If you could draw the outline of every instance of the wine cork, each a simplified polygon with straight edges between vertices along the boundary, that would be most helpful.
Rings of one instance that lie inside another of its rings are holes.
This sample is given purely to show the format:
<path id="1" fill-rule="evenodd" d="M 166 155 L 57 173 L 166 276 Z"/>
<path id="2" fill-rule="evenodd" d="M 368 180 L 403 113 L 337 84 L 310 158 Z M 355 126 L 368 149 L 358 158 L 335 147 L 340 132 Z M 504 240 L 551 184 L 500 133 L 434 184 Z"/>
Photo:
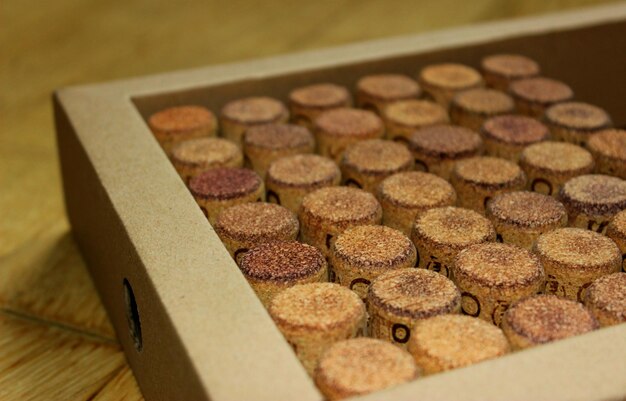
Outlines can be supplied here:
<path id="1" fill-rule="evenodd" d="M 509 90 L 515 101 L 518 112 L 532 117 L 539 118 L 543 116 L 545 111 L 551 106 L 557 103 L 569 101 L 573 98 L 574 94 L 572 90 L 567 84 L 553 79 L 542 77 L 534 77 L 514 81 L 510 83 Z"/>
<path id="2" fill-rule="evenodd" d="M 292 286 L 278 294 L 272 301 L 268 309 L 270 315 L 287 341 L 292 347 L 308 373 L 312 375 L 318 363 L 320 356 L 335 342 L 354 337 L 363 333 L 366 317 L 365 306 L 355 293 L 339 285 L 331 283 L 311 283 Z"/>
<path id="3" fill-rule="evenodd" d="M 235 205 L 223 210 L 216 218 L 214 228 L 224 245 L 235 261 L 239 263 L 243 255 L 256 245 L 267 242 L 279 240 L 287 241 L 296 239 L 299 228 L 299 222 L 295 215 L 287 209 L 278 205 L 260 202 Z"/>
<path id="4" fill-rule="evenodd" d="M 415 130 L 425 127 L 435 125 L 447 124 L 449 120 L 448 114 L 445 108 L 434 102 L 426 100 L 419 100 L 412 99 L 395 102 L 388 105 L 383 110 L 382 117 L 385 123 L 386 133 L 386 138 L 396 141 L 408 143 L 410 137 Z"/>
<path id="5" fill-rule="evenodd" d="M 320 249 L 325 256 L 329 256 L 331 247 L 336 236 L 353 226 L 373 224 L 380 224 L 382 217 L 382 210 L 380 205 L 372 194 L 356 188 L 346 187 L 324 187 L 306 195 L 303 199 L 299 214 L 301 225 L 301 240 Z"/>
<path id="6" fill-rule="evenodd" d="M 151 115 L 148 120 L 148 124 L 155 137 L 167 155 L 169 155 L 174 145 L 182 141 L 194 138 L 217 136 L 217 121 L 213 113 L 209 110 L 201 106 L 188 105 L 168 108 L 160 111 Z"/>
<path id="7" fill-rule="evenodd" d="M 514 112 L 515 106 L 513 99 L 507 94 L 497 90 L 484 88 L 476 88 L 460 92 L 455 95 L 450 106 L 450 117 L 453 123 L 478 132 L 487 119 L 495 116 Z"/>
<path id="8" fill-rule="evenodd" d="M 314 138 L 308 129 L 297 125 L 285 124 L 268 124 L 251 127 L 245 132 L 243 140 L 244 144 L 243 146 L 245 155 L 250 166 L 263 178 L 272 162 L 282 157 L 300 154 L 313 153 L 315 148 Z"/>
<path id="9" fill-rule="evenodd" d="M 347 108 L 337 108 L 321 113 L 314 121 L 314 131 L 317 144 L 317 150 L 320 155 L 329 157 L 339 163 L 344 151 L 349 145 L 362 140 L 369 139 L 382 138 L 384 134 L 384 129 L 382 121 L 376 114 L 371 111 Z"/>
<path id="10" fill-rule="evenodd" d="M 620 129 L 608 129 L 600 131 L 591 135 L 587 142 L 587 147 L 591 152 L 595 160 L 596 164 L 595 172 L 602 174 L 613 175 L 626 180 L 626 130 Z"/>
<path id="11" fill-rule="evenodd" d="M 538 257 L 529 251 L 518 246 L 494 242 L 473 245 L 459 252 L 452 266 L 452 275 L 454 282 L 461 292 L 461 307 L 464 313 L 471 316 L 480 318 L 499 326 L 502 321 L 502 316 L 514 301 L 542 292 L 545 284 L 545 275 L 543 267 Z"/>
<path id="12" fill-rule="evenodd" d="M 410 234 L 417 215 L 429 209 L 447 206 L 453 206 L 456 202 L 456 193 L 450 183 L 433 174 L 413 171 L 394 174 L 384 179 L 378 187 L 377 196 L 383 210 L 383 224 L 400 231 L 406 235 Z"/>
<path id="13" fill-rule="evenodd" d="M 584 146 L 592 133 L 610 127 L 612 123 L 608 114 L 602 109 L 596 106 L 590 104 L 578 102 L 564 102 L 552 106 L 547 109 L 545 113 L 544 118 L 551 131 L 553 137 L 557 140 L 572 143 L 577 145 Z"/>
<path id="14" fill-rule="evenodd" d="M 516 54 L 494 54 L 486 57 L 482 59 L 481 64 L 484 80 L 489 87 L 504 91 L 508 90 L 510 83 L 515 80 L 534 77 L 540 74 L 540 67 L 537 62 L 525 56 Z"/>
<path id="15" fill-rule="evenodd" d="M 398 74 L 379 74 L 363 76 L 357 83 L 356 88 L 356 103 L 357 107 L 367 109 L 381 115 L 386 106 L 394 102 L 407 99 L 418 98 L 421 94 L 421 89 L 416 81 L 406 75 Z"/>
<path id="16" fill-rule="evenodd" d="M 503 318 L 502 328 L 509 341 L 513 350 L 519 350 L 583 334 L 599 328 L 598 322 L 590 312 L 580 303 L 552 295 L 544 294 L 530 297 L 517 302 L 508 309 Z"/>
<path id="17" fill-rule="evenodd" d="M 334 186 L 340 184 L 341 173 L 336 163 L 327 157 L 311 154 L 298 155 L 285 157 L 277 160 L 270 165 L 266 178 L 267 194 L 268 202 L 280 204 L 293 212 L 298 213 L 304 197 L 309 193 L 323 187 Z"/>
<path id="18" fill-rule="evenodd" d="M 234 205 L 250 202 L 260 202 L 264 200 L 265 194 L 265 190 L 263 182 L 258 175 L 251 170 L 243 168 L 215 168 L 204 172 L 190 180 L 189 187 L 191 193 L 207 218 L 213 226 L 219 213 L 223 210 Z"/>
<path id="19" fill-rule="evenodd" d="M 490 118 L 484 122 L 480 130 L 484 142 L 486 154 L 491 156 L 504 158 L 517 163 L 522 153 L 527 146 L 549 139 L 550 132 L 546 126 L 537 120 L 526 116 L 512 115 L 503 115 Z"/>
<path id="20" fill-rule="evenodd" d="M 496 240 L 495 228 L 487 218 L 472 210 L 454 207 L 443 207 L 428 210 L 419 215 L 415 221 L 414 227 L 411 235 L 411 239 L 415 245 L 418 253 L 418 267 L 437 272 L 450 278 L 453 263 L 460 251 L 472 245 Z"/>
<path id="21" fill-rule="evenodd" d="M 228 102 L 222 109 L 220 115 L 220 123 L 222 136 L 232 141 L 241 146 L 244 132 L 249 128 L 256 125 L 275 123 L 287 122 L 289 114 L 284 104 L 278 100 L 270 97 L 258 96 L 260 97 L 249 97 Z"/>
<path id="22" fill-rule="evenodd" d="M 415 164 L 411 153 L 405 145 L 382 139 L 371 139 L 355 143 L 347 147 L 345 151 L 340 165 L 342 174 L 342 179 L 345 185 L 352 186 L 374 193 L 382 180 L 391 175 L 399 172 L 411 170 Z"/>
<path id="23" fill-rule="evenodd" d="M 408 345 L 408 349 L 423 372 L 427 375 L 467 366 L 483 361 L 506 355 L 510 350 L 507 339 L 500 329 L 482 320 L 462 315 L 448 314 L 435 316 L 427 319 L 421 320 L 415 325 Z"/>
<path id="24" fill-rule="evenodd" d="M 565 207 L 552 197 L 534 192 L 517 191 L 497 195 L 487 204 L 486 215 L 492 222 L 496 231 L 498 241 L 515 245 L 530 250 L 538 236 L 554 229 L 566 226 L 568 219 Z"/>
<path id="25" fill-rule="evenodd" d="M 526 182 L 526 175 L 517 164 L 504 159 L 486 156 L 465 159 L 457 162 L 453 170 L 451 181 L 457 193 L 459 206 L 475 210 L 481 213 L 485 213 L 485 206 L 490 199 L 501 193 L 524 189 Z"/>
<path id="26" fill-rule="evenodd" d="M 409 147 L 414 156 L 416 168 L 419 171 L 430 172 L 439 176 L 449 181 L 454 164 L 456 161 L 481 154 L 483 147 L 483 143 L 479 135 L 475 132 L 465 128 L 449 125 L 437 125 L 419 129 L 412 134 L 409 140 Z"/>
<path id="27" fill-rule="evenodd" d="M 614 241 L 618 246 L 622 254 L 622 271 L 626 272 L 626 210 L 623 210 L 615 215 L 609 224 L 607 228 L 606 235 Z"/>
<path id="28" fill-rule="evenodd" d="M 562 202 L 568 211 L 569 219 L 569 226 L 589 229 L 600 233 L 604 233 L 612 217 L 620 211 L 626 209 L 626 181 L 616 177 L 597 174 L 591 174 L 572 178 L 564 184 L 559 193 L 558 199 Z"/>
<path id="29" fill-rule="evenodd" d="M 234 144 L 227 140 L 220 138 L 207 137 L 203 138 L 191 139 L 180 142 L 173 147 L 171 153 L 171 160 L 173 165 L 185 183 L 188 184 L 191 179 L 206 170 L 218 167 L 243 167 L 243 156 L 241 150 Z"/>
<path id="30" fill-rule="evenodd" d="M 365 301 L 367 297 L 367 291 L 372 280 L 384 273 L 391 270 L 414 267 L 416 262 L 416 250 L 410 239 L 400 232 L 388 227 L 377 225 L 362 225 L 349 228 L 337 236 L 331 247 L 330 256 L 331 280 L 352 290 Z"/>
<path id="31" fill-rule="evenodd" d="M 312 246 L 293 241 L 273 241 L 256 246 L 242 256 L 240 263 L 240 269 L 247 280 L 265 307 L 269 307 L 272 300 L 281 291 L 294 285 L 327 281 L 328 275 L 327 263 L 321 252 Z"/>
<path id="32" fill-rule="evenodd" d="M 440 274 L 425 269 L 401 269 L 384 273 L 371 283 L 368 293 L 369 312 L 371 316 L 370 332 L 373 337 L 389 341 L 401 347 L 405 348 L 411 336 L 411 329 L 419 320 L 442 314 L 459 313 L 461 309 L 461 294 L 452 281 Z"/>
<path id="33" fill-rule="evenodd" d="M 587 288 L 584 303 L 599 322 L 602 327 L 620 324 L 626 322 L 626 273 L 622 272 L 617 272 L 597 279 Z"/>
<path id="34" fill-rule="evenodd" d="M 570 179 L 579 175 L 592 173 L 594 166 L 593 156 L 586 150 L 581 147 L 567 143 L 549 141 L 545 141 L 530 145 L 523 150 L 520 156 L 519 164 L 526 174 L 527 178 L 528 189 L 537 192 L 556 197 L 564 183 Z"/>
<path id="35" fill-rule="evenodd" d="M 482 77 L 478 71 L 466 65 L 450 63 L 443 63 L 428 66 L 422 69 L 418 77 L 418 81 L 425 92 L 438 103 L 447 109 L 454 96 L 459 92 L 465 90 L 485 86 Z"/>
<path id="36" fill-rule="evenodd" d="M 365 394 L 380 390 L 413 380 L 419 376 L 420 372 L 413 359 L 407 352 L 381 340 L 366 338 L 358 338 L 339 342 L 330 347 L 323 355 L 315 372 L 315 383 L 327 400 L 332 401 Z"/>
<path id="37" fill-rule="evenodd" d="M 621 254 L 616 244 L 608 238 L 593 231 L 576 228 L 561 228 L 541 235 L 536 241 L 533 250 L 539 257 L 546 271 L 546 284 L 545 293 L 553 294 L 573 300 L 582 301 L 586 289 L 595 279 L 620 270 L 621 266 Z"/>
<path id="38" fill-rule="evenodd" d="M 304 126 L 313 131 L 314 126 L 313 122 L 323 112 L 331 109 L 349 107 L 352 105 L 352 99 L 350 93 L 345 87 L 329 83 L 321 83 L 297 88 L 290 92 L 289 97 L 289 105 L 292 121 L 297 124 Z"/>

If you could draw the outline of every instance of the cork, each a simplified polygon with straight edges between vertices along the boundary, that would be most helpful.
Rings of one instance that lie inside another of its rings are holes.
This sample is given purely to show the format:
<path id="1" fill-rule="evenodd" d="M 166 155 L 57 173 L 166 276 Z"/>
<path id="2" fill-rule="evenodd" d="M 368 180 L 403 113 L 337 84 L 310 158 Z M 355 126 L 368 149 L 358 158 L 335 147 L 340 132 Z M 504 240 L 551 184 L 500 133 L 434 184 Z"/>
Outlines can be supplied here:
<path id="1" fill-rule="evenodd" d="M 620 211 L 626 208 L 626 181 L 616 177 L 598 174 L 590 174 L 572 178 L 564 184 L 559 193 L 558 198 L 565 206 L 568 212 L 570 226 L 584 228 L 602 233 L 606 232 L 607 226 L 612 217 Z"/>
<path id="2" fill-rule="evenodd" d="M 314 128 L 313 122 L 323 112 L 331 109 L 349 107 L 352 105 L 352 98 L 350 92 L 345 87 L 330 83 L 320 83 L 297 88 L 291 91 L 289 95 L 289 107 L 291 114 L 292 121 L 296 124 L 304 126 L 311 130 Z"/>
<path id="3" fill-rule="evenodd" d="M 174 145 L 182 141 L 194 138 L 217 136 L 217 120 L 212 112 L 204 107 L 192 105 L 184 105 L 186 106 L 171 107 L 160 111 L 151 115 L 148 120 L 148 124 L 155 137 L 165 152 L 169 155 Z"/>
<path id="4" fill-rule="evenodd" d="M 339 342 L 330 347 L 323 355 L 315 372 L 315 382 L 326 399 L 332 401 L 365 394 L 391 387 L 416 379 L 420 375 L 420 371 L 409 353 L 386 342 L 379 340 L 367 338 L 357 338 Z"/>
<path id="5" fill-rule="evenodd" d="M 185 140 L 180 142 L 173 146 L 170 158 L 173 165 L 185 183 L 189 184 L 190 179 L 198 175 L 206 170 L 218 167 L 243 167 L 243 156 L 241 151 L 236 145 L 229 141 L 221 138 L 207 137 Z"/>
<path id="6" fill-rule="evenodd" d="M 348 108 L 337 108 L 321 113 L 314 121 L 314 131 L 317 144 L 317 150 L 320 155 L 329 157 L 339 163 L 344 151 L 349 145 L 362 140 L 369 139 L 382 138 L 384 134 L 384 127 L 381 119 L 374 113 L 370 111 Z"/>
<path id="7" fill-rule="evenodd" d="M 499 326 L 504 313 L 512 303 L 520 299 L 539 293 L 544 289 L 545 281 L 544 269 L 538 257 L 529 251 L 514 245 L 498 243 L 483 243 L 468 247 L 459 253 L 453 264 L 453 280 L 462 293 L 462 309 L 465 314 L 485 320 Z"/>
<path id="8" fill-rule="evenodd" d="M 298 234 L 299 226 L 298 220 L 292 212 L 281 206 L 263 202 L 254 202 L 235 205 L 221 211 L 217 217 L 214 226 L 215 230 L 226 248 L 234 259 L 239 263 L 242 256 L 252 248 L 262 243 L 278 240 L 295 240 Z"/>
<path id="9" fill-rule="evenodd" d="M 295 213 L 299 211 L 304 196 L 320 188 L 339 185 L 341 177 L 340 170 L 334 161 L 326 157 L 312 154 L 303 154 L 292 156 L 288 156 L 277 160 L 270 165 L 266 178 L 267 196 L 268 202 L 280 204 Z"/>
<path id="10" fill-rule="evenodd" d="M 545 292 L 581 302 L 584 298 L 585 290 L 595 279 L 620 270 L 622 257 L 617 245 L 611 240 L 603 235 L 589 230 L 568 227 L 559 229 L 540 235 L 535 244 L 533 250 L 539 257 L 545 269 L 546 275 L 546 285 Z"/>
<path id="11" fill-rule="evenodd" d="M 430 65 L 422 69 L 418 77 L 418 81 L 424 91 L 433 99 L 442 106 L 447 109 L 454 96 L 459 92 L 465 90 L 485 86 L 481 74 L 473 68 L 462 64 L 446 63 Z"/>
<path id="12" fill-rule="evenodd" d="M 618 246 L 622 254 L 622 271 L 626 272 L 626 210 L 623 210 L 615 215 L 607 227 L 606 235 L 614 241 Z"/>
<path id="13" fill-rule="evenodd" d="M 521 79 L 511 82 L 509 86 L 509 91 L 515 101 L 517 111 L 522 114 L 537 118 L 541 118 L 546 110 L 551 106 L 557 103 L 569 101 L 573 98 L 574 93 L 570 87 L 564 83 L 550 78 L 542 77 L 533 77 L 531 78 Z"/>
<path id="14" fill-rule="evenodd" d="M 392 270 L 414 267 L 416 262 L 416 250 L 410 239 L 402 233 L 389 227 L 377 225 L 362 225 L 349 228 L 337 236 L 331 247 L 330 256 L 331 280 L 354 291 L 361 299 L 366 300 L 368 287 L 372 281 L 385 272 Z"/>
<path id="15" fill-rule="evenodd" d="M 244 132 L 250 127 L 263 124 L 287 122 L 289 114 L 284 104 L 280 101 L 271 97 L 259 96 L 234 100 L 229 102 L 221 108 L 220 119 L 221 133 L 223 137 L 232 141 L 241 146 Z"/>
<path id="16" fill-rule="evenodd" d="M 530 58 L 523 55 L 515 54 L 493 54 L 482 59 L 481 64 L 484 80 L 489 87 L 503 91 L 508 90 L 510 83 L 515 80 L 534 77 L 539 75 L 540 71 L 540 67 L 538 63 Z"/>
<path id="17" fill-rule="evenodd" d="M 467 208 L 484 213 L 487 202 L 495 196 L 501 193 L 524 189 L 526 184 L 526 175 L 517 164 L 504 159 L 487 156 L 469 158 L 458 161 L 454 167 L 452 175 L 451 182 L 457 193 L 459 206 Z"/>
<path id="18" fill-rule="evenodd" d="M 598 321 L 602 327 L 620 324 L 626 322 L 626 273 L 620 272 L 611 274 L 595 279 L 588 288 L 584 299 L 584 303 Z"/>
<path id="19" fill-rule="evenodd" d="M 435 125 L 447 124 L 449 121 L 447 110 L 437 103 L 427 100 L 422 100 L 410 99 L 393 102 L 385 107 L 381 115 L 385 124 L 386 138 L 396 141 L 408 143 L 410 137 L 415 130 L 425 127 Z"/>
<path id="20" fill-rule="evenodd" d="M 207 218 L 213 226 L 219 213 L 223 210 L 234 205 L 250 202 L 260 202 L 264 200 L 265 196 L 265 190 L 263 182 L 259 176 L 251 170 L 243 168 L 225 167 L 208 170 L 191 179 L 189 183 L 189 188 L 196 201 Z"/>
<path id="21" fill-rule="evenodd" d="M 517 302 L 508 309 L 503 318 L 502 328 L 509 341 L 513 350 L 524 349 L 583 334 L 600 328 L 598 322 L 586 307 L 580 303 L 553 295 L 543 294 L 530 297 Z"/>
<path id="22" fill-rule="evenodd" d="M 269 307 L 272 300 L 278 293 L 294 285 L 327 281 L 328 275 L 327 263 L 321 252 L 312 246 L 294 241 L 273 241 L 258 245 L 242 256 L 240 263 L 240 269 L 247 280 L 265 307 Z"/>
<path id="23" fill-rule="evenodd" d="M 356 103 L 357 107 L 367 109 L 381 115 L 386 106 L 397 101 L 417 98 L 421 96 L 421 89 L 416 81 L 408 76 L 400 74 L 377 74 L 364 76 L 357 82 L 356 89 Z"/>
<path id="24" fill-rule="evenodd" d="M 412 170 L 414 166 L 414 161 L 411 153 L 405 145 L 387 140 L 379 139 L 370 139 L 357 142 L 347 147 L 341 160 L 340 165 L 344 185 L 353 186 L 374 193 L 382 180 L 389 176 L 399 172 Z"/>
<path id="25" fill-rule="evenodd" d="M 432 374 L 463 367 L 505 355 L 510 351 L 509 345 L 505 336 L 499 328 L 482 320 L 462 315 L 449 314 L 440 315 L 419 321 L 414 327 L 411 339 L 409 340 L 408 349 L 413 356 L 417 364 L 426 375 Z"/>
<path id="26" fill-rule="evenodd" d="M 330 256 L 330 248 L 336 237 L 347 229 L 354 226 L 373 224 L 380 224 L 382 219 L 382 209 L 375 197 L 370 193 L 356 188 L 340 186 L 342 187 L 326 187 L 315 190 L 304 197 L 299 212 L 301 227 L 300 237 L 302 241 L 320 249 L 325 256 Z"/>
<path id="27" fill-rule="evenodd" d="M 584 146 L 591 134 L 597 131 L 608 128 L 612 125 L 611 119 L 606 111 L 596 106 L 590 104 L 579 102 L 563 102 L 550 107 L 545 111 L 544 119 L 552 132 L 552 136 L 557 140 L 572 143 L 577 145 Z"/>
<path id="28" fill-rule="evenodd" d="M 456 193 L 450 183 L 433 174 L 414 171 L 397 173 L 384 179 L 378 187 L 376 194 L 383 210 L 383 224 L 400 231 L 409 236 L 414 222 L 419 214 L 429 209 L 456 205 Z"/>
<path id="29" fill-rule="evenodd" d="M 245 132 L 243 140 L 243 147 L 247 162 L 251 168 L 255 170 L 262 178 L 265 178 L 266 173 L 271 163 L 283 157 L 299 154 L 313 153 L 315 148 L 315 144 L 313 136 L 307 128 L 296 125 L 280 123 L 267 124 L 251 127 Z"/>
<path id="30" fill-rule="evenodd" d="M 486 214 L 493 224 L 497 234 L 497 241 L 515 245 L 530 250 L 539 235 L 567 225 L 568 218 L 566 209 L 562 204 L 550 196 L 528 191 L 517 191 L 499 194 L 487 203 Z"/>
<path id="31" fill-rule="evenodd" d="M 447 277 L 451 277 L 452 265 L 459 252 L 469 246 L 495 240 L 496 236 L 495 230 L 491 222 L 485 217 L 474 211 L 456 207 L 442 207 L 428 210 L 417 216 L 411 235 L 411 239 L 415 245 L 418 252 L 418 267 L 440 273 Z"/>
<path id="32" fill-rule="evenodd" d="M 466 128 L 450 125 L 436 125 L 419 129 L 412 134 L 409 140 L 409 147 L 414 156 L 416 168 L 419 171 L 430 172 L 439 176 L 449 181 L 454 164 L 456 161 L 481 154 L 483 149 L 483 141 L 477 133 Z"/>
<path id="33" fill-rule="evenodd" d="M 587 142 L 587 147 L 594 157 L 596 164 L 595 173 L 611 175 L 626 179 L 626 130 L 620 129 L 607 129 L 598 131 L 590 136 Z"/>
<path id="34" fill-rule="evenodd" d="M 370 334 L 374 337 L 388 341 L 405 348 L 411 337 L 411 329 L 419 320 L 442 314 L 459 313 L 461 309 L 461 294 L 452 281 L 440 274 L 424 269 L 401 269 L 384 273 L 371 283 L 368 293 L 369 312 L 371 316 Z"/>
<path id="35" fill-rule="evenodd" d="M 514 162 L 518 162 L 522 152 L 528 146 L 549 139 L 551 133 L 544 124 L 535 119 L 526 116 L 508 114 L 490 118 L 486 120 L 480 129 L 481 134 L 484 142 L 486 154 L 491 156 L 498 157 L 510 160 Z"/>
<path id="36" fill-rule="evenodd" d="M 365 306 L 355 293 L 337 284 L 329 283 L 311 283 L 295 285 L 281 292 L 271 301 L 268 312 L 298 357 L 309 374 L 312 376 L 321 356 L 330 346 L 339 341 L 362 335 L 366 318 Z"/>
<path id="37" fill-rule="evenodd" d="M 527 146 L 520 155 L 519 164 L 527 176 L 527 186 L 529 190 L 557 197 L 560 190 L 564 183 L 575 176 L 592 173 L 594 166 L 594 161 L 591 153 L 579 146 L 567 143 L 550 141 L 545 141 Z"/>
<path id="38" fill-rule="evenodd" d="M 495 116 L 511 113 L 515 111 L 515 104 L 512 98 L 505 93 L 497 90 L 484 88 L 476 88 L 459 92 L 454 97 L 450 106 L 450 117 L 453 123 L 478 132 L 486 120 Z"/>

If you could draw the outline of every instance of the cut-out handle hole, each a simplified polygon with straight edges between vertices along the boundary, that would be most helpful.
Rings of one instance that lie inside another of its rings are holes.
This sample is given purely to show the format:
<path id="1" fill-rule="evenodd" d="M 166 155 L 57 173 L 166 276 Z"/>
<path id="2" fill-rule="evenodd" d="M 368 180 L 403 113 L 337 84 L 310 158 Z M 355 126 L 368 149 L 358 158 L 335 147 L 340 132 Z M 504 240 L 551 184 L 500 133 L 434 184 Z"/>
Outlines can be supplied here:
<path id="1" fill-rule="evenodd" d="M 133 341 L 135 348 L 138 352 L 142 350 L 142 336 L 141 325 L 138 308 L 132 287 L 127 279 L 124 279 L 123 283 L 126 314 L 130 337 Z"/>

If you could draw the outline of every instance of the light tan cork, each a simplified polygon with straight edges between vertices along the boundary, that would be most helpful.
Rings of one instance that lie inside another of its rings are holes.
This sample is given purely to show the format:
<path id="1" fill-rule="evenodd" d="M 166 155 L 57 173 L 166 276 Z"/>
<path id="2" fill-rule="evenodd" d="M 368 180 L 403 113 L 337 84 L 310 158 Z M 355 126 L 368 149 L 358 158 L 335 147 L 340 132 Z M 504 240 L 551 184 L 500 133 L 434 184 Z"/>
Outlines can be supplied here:
<path id="1" fill-rule="evenodd" d="M 285 105 L 280 101 L 271 97 L 260 96 L 256 97 L 249 97 L 228 102 L 221 110 L 220 115 L 220 124 L 222 136 L 232 141 L 241 146 L 244 132 L 249 128 L 256 125 L 272 123 L 288 122 L 289 114 Z"/>
<path id="2" fill-rule="evenodd" d="M 596 162 L 596 173 L 611 175 L 626 179 L 626 130 L 620 129 L 607 129 L 598 131 L 590 136 L 587 142 L 587 147 L 593 155 Z"/>
<path id="3" fill-rule="evenodd" d="M 520 79 L 534 77 L 540 74 L 540 67 L 538 63 L 527 56 L 516 54 L 495 54 L 483 58 L 481 62 L 481 67 L 487 86 L 504 91 L 508 90 L 510 83 L 515 80 Z"/>
<path id="4" fill-rule="evenodd" d="M 579 102 L 563 102 L 550 107 L 545 111 L 544 119 L 552 132 L 552 136 L 557 140 L 563 141 L 575 144 L 583 147 L 592 133 L 610 127 L 612 124 L 611 119 L 606 111 L 596 106 L 590 104 Z"/>
<path id="5" fill-rule="evenodd" d="M 385 107 L 381 115 L 385 123 L 386 131 L 386 138 L 396 141 L 407 143 L 412 133 L 419 128 L 435 125 L 447 124 L 449 121 L 447 110 L 437 103 L 427 100 L 421 100 L 411 99 L 393 102 Z"/>
<path id="6" fill-rule="evenodd" d="M 186 105 L 164 109 L 150 116 L 148 120 L 148 124 L 155 137 L 165 152 L 169 155 L 174 145 L 182 141 L 194 138 L 216 136 L 217 132 L 217 120 L 212 112 L 204 107 L 192 105 Z"/>
<path id="7" fill-rule="evenodd" d="M 291 91 L 289 95 L 289 105 L 292 121 L 297 124 L 301 125 L 313 130 L 313 122 L 319 115 L 325 111 L 337 108 L 350 107 L 352 104 L 352 98 L 348 89 L 342 86 L 330 83 L 320 83 L 297 88 Z"/>
<path id="8" fill-rule="evenodd" d="M 243 167 L 243 155 L 237 145 L 226 139 L 209 137 L 205 138 L 187 139 L 176 144 L 172 149 L 171 159 L 175 169 L 186 184 L 194 177 L 207 170 L 218 167 Z"/>
<path id="9" fill-rule="evenodd" d="M 453 123 L 478 132 L 488 118 L 514 112 L 515 106 L 513 99 L 505 93 L 497 90 L 484 88 L 476 88 L 459 92 L 454 97 L 450 106 L 450 117 Z"/>
<path id="10" fill-rule="evenodd" d="M 584 303 L 590 310 L 599 322 L 601 326 L 609 326 L 619 324 L 626 322 L 626 273 L 622 272 L 619 272 L 601 277 L 593 281 L 591 285 L 587 288 Z"/>
<path id="11" fill-rule="evenodd" d="M 406 75 L 398 74 L 378 74 L 364 76 L 357 82 L 356 89 L 356 103 L 357 107 L 368 109 L 381 115 L 386 106 L 394 102 L 409 99 L 421 97 L 421 89 L 416 81 Z"/>
<path id="12" fill-rule="evenodd" d="M 455 94 L 463 90 L 484 86 L 484 82 L 480 73 L 473 68 L 462 64 L 445 63 L 426 66 L 419 73 L 418 81 L 424 91 L 438 103 L 447 109 Z"/>
<path id="13" fill-rule="evenodd" d="M 626 272 L 626 210 L 623 210 L 615 215 L 607 227 L 606 235 L 614 241 L 618 246 L 622 254 L 622 271 Z"/>

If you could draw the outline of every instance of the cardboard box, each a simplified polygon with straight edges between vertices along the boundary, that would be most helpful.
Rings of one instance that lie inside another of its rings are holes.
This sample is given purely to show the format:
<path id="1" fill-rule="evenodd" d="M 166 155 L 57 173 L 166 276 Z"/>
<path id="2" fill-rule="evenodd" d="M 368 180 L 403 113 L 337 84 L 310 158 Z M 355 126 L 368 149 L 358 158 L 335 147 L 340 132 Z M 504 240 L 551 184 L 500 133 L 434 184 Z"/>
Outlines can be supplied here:
<path id="1" fill-rule="evenodd" d="M 499 52 L 523 53 L 539 61 L 546 76 L 555 77 L 572 85 L 577 98 L 602 106 L 611 114 L 617 127 L 626 124 L 625 85 L 626 64 L 626 3 L 578 11 L 494 23 L 253 61 L 60 90 L 53 97 L 67 211 L 76 238 L 142 390 L 147 400 L 318 400 L 323 399 L 217 237 L 150 132 L 144 120 L 150 114 L 165 107 L 187 103 L 202 104 L 217 112 L 226 101 L 254 94 L 265 94 L 284 99 L 291 88 L 316 81 L 331 81 L 353 87 L 357 78 L 369 72 L 399 72 L 414 75 L 426 64 L 452 60 L 476 66 L 482 56 Z M 427 378 L 360 398 L 364 400 L 605 400 L 626 398 L 626 325 L 621 325 Z"/>

